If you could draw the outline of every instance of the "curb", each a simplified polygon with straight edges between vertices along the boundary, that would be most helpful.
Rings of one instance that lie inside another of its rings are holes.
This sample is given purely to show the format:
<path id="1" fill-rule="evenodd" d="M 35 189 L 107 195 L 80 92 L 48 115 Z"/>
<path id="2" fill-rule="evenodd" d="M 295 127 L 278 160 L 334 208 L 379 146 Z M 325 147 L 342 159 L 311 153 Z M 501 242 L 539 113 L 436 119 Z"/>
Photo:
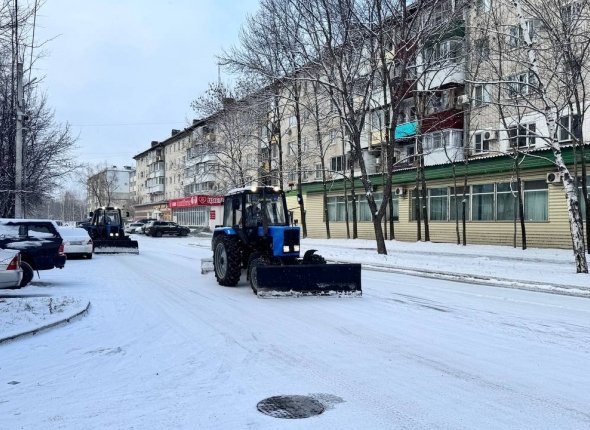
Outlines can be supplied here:
<path id="1" fill-rule="evenodd" d="M 374 271 L 396 273 L 412 276 L 452 281 L 457 282 L 516 289 L 562 295 L 572 296 L 586 298 L 590 298 L 590 288 L 587 288 L 579 286 L 539 282 L 535 281 L 526 281 L 504 278 L 487 277 L 477 275 L 425 270 L 421 270 L 413 268 L 382 266 L 367 264 L 362 264 L 363 269 Z"/>
<path id="2" fill-rule="evenodd" d="M 90 300 L 85 307 L 81 310 L 69 316 L 57 321 L 20 333 L 3 338 L 0 338 L 0 344 L 6 343 L 23 337 L 36 334 L 43 331 L 66 324 L 73 320 L 77 319 L 83 316 L 89 311 L 90 305 Z"/>

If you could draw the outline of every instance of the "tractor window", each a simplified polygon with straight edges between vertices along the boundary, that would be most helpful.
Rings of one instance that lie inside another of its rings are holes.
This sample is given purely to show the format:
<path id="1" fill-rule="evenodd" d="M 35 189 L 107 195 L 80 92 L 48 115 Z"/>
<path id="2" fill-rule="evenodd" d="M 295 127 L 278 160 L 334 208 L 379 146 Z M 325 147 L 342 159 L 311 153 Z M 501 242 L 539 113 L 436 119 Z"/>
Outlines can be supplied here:
<path id="1" fill-rule="evenodd" d="M 269 223 L 269 225 L 283 225 L 287 223 L 286 214 L 284 210 L 283 201 L 279 195 L 274 194 L 267 197 L 266 205 L 266 211 Z"/>
<path id="2" fill-rule="evenodd" d="M 262 224 L 262 217 L 261 206 L 260 195 L 256 194 L 249 194 L 245 197 L 247 198 L 246 211 L 246 220 L 245 218 L 246 227 L 256 227 Z"/>
<path id="3" fill-rule="evenodd" d="M 224 215 L 223 226 L 233 226 L 239 223 L 241 219 L 242 215 L 241 200 L 240 196 L 233 196 L 235 197 L 225 199 L 224 208 Z"/>

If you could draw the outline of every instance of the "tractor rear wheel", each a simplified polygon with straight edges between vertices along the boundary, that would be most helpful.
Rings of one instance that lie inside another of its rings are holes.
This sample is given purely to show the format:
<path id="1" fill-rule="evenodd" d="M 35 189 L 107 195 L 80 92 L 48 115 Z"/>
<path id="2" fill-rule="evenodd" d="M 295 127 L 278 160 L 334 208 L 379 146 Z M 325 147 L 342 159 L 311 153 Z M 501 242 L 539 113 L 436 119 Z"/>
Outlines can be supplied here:
<path id="1" fill-rule="evenodd" d="M 216 277 L 219 285 L 228 286 L 235 286 L 239 281 L 241 273 L 241 258 L 237 241 L 231 237 L 223 236 L 217 240 L 214 250 L 214 268 Z"/>

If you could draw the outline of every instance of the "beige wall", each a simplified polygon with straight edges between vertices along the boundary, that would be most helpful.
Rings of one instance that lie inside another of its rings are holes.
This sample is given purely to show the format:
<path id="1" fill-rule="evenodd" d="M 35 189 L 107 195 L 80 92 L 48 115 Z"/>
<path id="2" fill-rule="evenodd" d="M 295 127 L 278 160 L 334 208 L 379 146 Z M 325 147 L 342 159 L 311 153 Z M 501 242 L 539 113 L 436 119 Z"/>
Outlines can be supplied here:
<path id="1" fill-rule="evenodd" d="M 567 249 L 571 248 L 571 240 L 566 202 L 563 185 L 548 185 L 548 222 L 526 222 L 527 246 L 542 248 L 560 248 Z M 467 221 L 467 244 L 513 245 L 514 229 L 514 222 L 495 222 Z M 326 232 L 322 209 L 322 193 L 305 194 L 305 203 L 307 210 L 307 224 L 308 237 L 319 238 L 326 238 Z M 410 199 L 408 194 L 399 198 L 399 213 L 400 221 L 395 223 L 395 239 L 403 241 L 415 241 L 417 236 L 416 229 L 416 222 L 410 222 Z M 431 221 L 429 225 L 431 242 L 457 243 L 455 221 Z M 363 222 L 358 224 L 359 239 L 375 239 L 372 222 Z M 331 238 L 347 238 L 346 227 L 344 222 L 330 222 Z M 471 179 L 470 185 L 496 182 L 505 182 L 509 179 L 504 175 L 491 175 L 482 180 Z M 544 180 L 546 171 L 532 171 L 523 176 L 523 180 Z M 433 181 L 428 184 L 429 187 L 450 186 L 452 181 Z M 520 236 L 520 225 L 517 225 L 517 246 L 521 247 Z M 331 196 L 344 195 L 340 192 L 328 194 Z M 422 227 L 422 238 L 425 232 Z M 352 235 L 352 222 L 350 228 Z M 460 233 L 462 228 L 460 223 Z"/>

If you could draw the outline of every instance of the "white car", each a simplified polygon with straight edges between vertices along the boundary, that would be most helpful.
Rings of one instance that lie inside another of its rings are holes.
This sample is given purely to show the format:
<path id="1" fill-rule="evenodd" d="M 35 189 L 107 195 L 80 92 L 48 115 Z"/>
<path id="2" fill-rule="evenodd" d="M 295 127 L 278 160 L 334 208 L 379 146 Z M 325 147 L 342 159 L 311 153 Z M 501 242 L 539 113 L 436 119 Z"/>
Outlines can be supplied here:
<path id="1" fill-rule="evenodd" d="M 130 234 L 135 233 L 139 233 L 142 231 L 141 229 L 144 224 L 145 223 L 136 222 L 128 224 L 125 228 L 125 233 Z"/>
<path id="2" fill-rule="evenodd" d="M 22 287 L 20 286 L 24 272 L 20 266 L 20 252 L 18 251 L 7 249 L 0 249 L 0 289 L 8 288 L 11 289 L 16 289 Z"/>
<path id="3" fill-rule="evenodd" d="M 82 256 L 91 259 L 93 254 L 93 242 L 89 235 L 88 231 L 83 228 L 77 227 L 60 227 L 59 232 L 63 239 L 64 252 L 68 257 L 73 256 Z"/>

